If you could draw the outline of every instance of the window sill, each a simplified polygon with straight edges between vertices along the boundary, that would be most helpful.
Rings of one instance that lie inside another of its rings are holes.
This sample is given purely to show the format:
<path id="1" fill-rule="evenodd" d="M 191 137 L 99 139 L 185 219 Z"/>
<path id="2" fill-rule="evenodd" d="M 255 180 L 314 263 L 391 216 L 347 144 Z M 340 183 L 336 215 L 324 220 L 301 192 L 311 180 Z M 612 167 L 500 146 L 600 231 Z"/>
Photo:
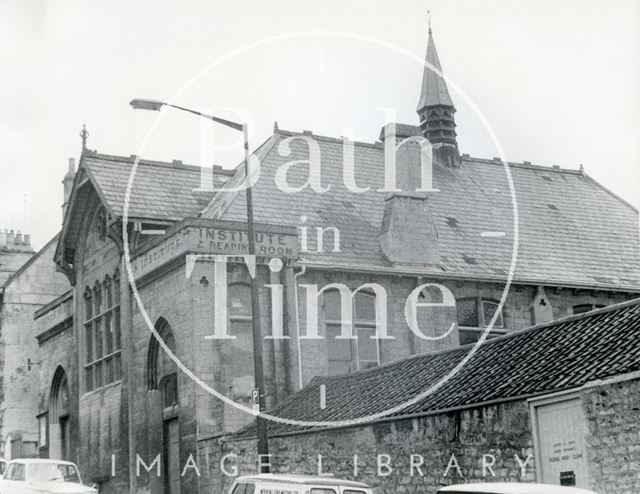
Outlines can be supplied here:
<path id="1" fill-rule="evenodd" d="M 113 382 L 103 386 L 84 393 L 81 397 L 81 399 L 87 398 L 95 394 L 97 394 L 111 389 L 120 386 L 122 382 L 122 380 L 118 380 L 118 381 Z"/>

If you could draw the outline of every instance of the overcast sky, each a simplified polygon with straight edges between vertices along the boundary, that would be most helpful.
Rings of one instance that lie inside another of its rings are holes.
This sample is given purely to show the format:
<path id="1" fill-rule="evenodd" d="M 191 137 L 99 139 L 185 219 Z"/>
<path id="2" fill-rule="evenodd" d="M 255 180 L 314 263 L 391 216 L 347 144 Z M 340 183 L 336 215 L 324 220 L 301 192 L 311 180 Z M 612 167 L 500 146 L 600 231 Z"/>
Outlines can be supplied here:
<path id="1" fill-rule="evenodd" d="M 86 123 L 90 134 L 89 147 L 106 154 L 135 155 L 156 115 L 131 110 L 127 103 L 135 96 L 169 100 L 181 91 L 176 103 L 201 108 L 212 108 L 222 116 L 237 118 L 228 108 L 243 108 L 251 113 L 253 147 L 270 135 L 274 120 L 283 128 L 339 137 L 351 126 L 360 139 L 374 142 L 384 121 L 382 107 L 395 107 L 399 121 L 417 124 L 416 109 L 423 67 L 401 51 L 423 58 L 427 39 L 426 10 L 431 9 L 434 35 L 445 74 L 469 97 L 492 126 L 509 160 L 576 169 L 583 163 L 587 173 L 637 207 L 640 203 L 640 4 L 637 0 L 527 1 L 498 0 L 300 1 L 112 1 L 68 0 L 44 1 L 0 0 L 0 168 L 0 228 L 16 228 L 33 234 L 34 245 L 40 247 L 57 232 L 61 222 L 62 180 L 69 157 L 79 157 L 81 124 Z M 200 164 L 202 155 L 202 123 L 179 112 L 165 112 L 142 157 Z M 479 119 L 461 94 L 449 87 L 456 106 L 460 151 L 489 159 L 499 154 Z M 241 52 L 240 48 L 277 35 L 318 30 L 344 32 L 379 40 L 383 44 L 352 38 L 310 35 L 268 42 Z M 232 144 L 232 135 L 218 129 L 213 135 L 217 145 Z M 212 158 L 228 166 L 240 158 L 221 151 Z M 236 50 L 238 54 L 212 67 L 212 63 Z M 384 43 L 396 45 L 400 51 L 384 47 Z"/>

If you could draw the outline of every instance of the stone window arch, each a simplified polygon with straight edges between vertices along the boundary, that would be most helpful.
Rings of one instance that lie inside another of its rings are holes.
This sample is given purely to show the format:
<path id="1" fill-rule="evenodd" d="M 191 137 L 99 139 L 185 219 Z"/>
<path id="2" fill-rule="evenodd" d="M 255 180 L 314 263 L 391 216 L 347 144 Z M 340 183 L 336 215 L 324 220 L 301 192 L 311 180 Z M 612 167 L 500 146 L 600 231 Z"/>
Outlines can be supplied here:
<path id="1" fill-rule="evenodd" d="M 49 400 L 49 442 L 49 451 L 50 457 L 56 458 L 67 459 L 70 457 L 70 419 L 69 386 L 67 376 L 62 366 L 58 366 L 54 374 L 52 381 Z"/>
<path id="2" fill-rule="evenodd" d="M 178 405 L 177 371 L 177 367 L 175 363 L 164 350 L 155 335 L 152 335 L 149 342 L 147 362 L 147 386 L 149 391 L 158 390 L 162 393 L 164 408 L 171 407 Z M 171 352 L 176 355 L 176 346 L 175 337 L 170 325 L 167 320 L 161 317 L 155 324 L 155 329 L 160 338 Z"/>

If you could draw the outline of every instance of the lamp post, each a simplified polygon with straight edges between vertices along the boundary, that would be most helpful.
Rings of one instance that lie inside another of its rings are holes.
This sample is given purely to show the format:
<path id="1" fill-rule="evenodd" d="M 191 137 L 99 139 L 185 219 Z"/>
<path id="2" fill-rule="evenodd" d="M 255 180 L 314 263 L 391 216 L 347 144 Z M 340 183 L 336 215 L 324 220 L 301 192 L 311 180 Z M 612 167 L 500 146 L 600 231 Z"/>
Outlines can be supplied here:
<path id="1" fill-rule="evenodd" d="M 250 173 L 248 134 L 247 124 L 241 124 L 186 108 L 160 101 L 148 99 L 133 99 L 129 104 L 135 109 L 158 111 L 164 106 L 170 107 L 190 113 L 242 132 L 243 134 L 245 179 L 247 184 L 246 192 L 248 247 L 249 255 L 256 255 L 251 178 Z M 260 319 L 257 264 L 255 276 L 250 277 L 252 312 L 254 374 L 259 410 L 261 414 L 264 410 L 264 380 L 262 339 Z M 269 462 L 263 462 L 262 458 L 267 458 L 268 452 L 268 445 L 267 422 L 261 415 L 257 415 L 256 419 L 259 462 L 262 473 L 269 473 Z"/>

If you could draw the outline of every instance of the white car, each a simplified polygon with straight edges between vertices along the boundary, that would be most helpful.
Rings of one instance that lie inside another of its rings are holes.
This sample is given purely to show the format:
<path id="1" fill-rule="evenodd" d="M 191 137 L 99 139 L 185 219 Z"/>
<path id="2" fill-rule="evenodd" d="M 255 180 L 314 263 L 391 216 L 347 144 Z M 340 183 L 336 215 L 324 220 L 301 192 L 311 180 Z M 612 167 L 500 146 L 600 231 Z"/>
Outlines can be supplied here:
<path id="1" fill-rule="evenodd" d="M 0 494 L 97 494 L 97 490 L 82 484 L 78 468 L 74 463 L 66 461 L 49 459 L 16 459 L 10 461 L 0 482 Z"/>
<path id="2" fill-rule="evenodd" d="M 229 494 L 254 494 L 267 493 L 314 494 L 373 494 L 372 489 L 366 484 L 359 482 L 337 479 L 332 477 L 270 474 L 258 474 L 260 475 L 238 477 L 230 489 Z"/>
<path id="3" fill-rule="evenodd" d="M 468 484 L 451 485 L 440 489 L 437 494 L 448 494 L 596 494 L 595 492 L 579 488 L 545 484 L 525 483 L 472 483 Z"/>

